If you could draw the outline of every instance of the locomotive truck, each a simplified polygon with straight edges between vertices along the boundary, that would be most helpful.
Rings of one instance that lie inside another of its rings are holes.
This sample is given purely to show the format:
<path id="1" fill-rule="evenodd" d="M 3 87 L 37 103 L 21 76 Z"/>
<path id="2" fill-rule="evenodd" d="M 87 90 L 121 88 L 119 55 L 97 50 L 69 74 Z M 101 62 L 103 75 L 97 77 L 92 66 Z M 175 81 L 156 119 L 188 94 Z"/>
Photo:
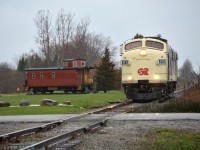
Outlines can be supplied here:
<path id="1" fill-rule="evenodd" d="M 145 100 L 158 99 L 170 94 L 176 89 L 177 78 L 178 76 L 178 68 L 177 63 L 178 57 L 177 52 L 172 49 L 169 45 L 167 40 L 159 37 L 145 37 L 141 38 L 135 39 L 134 38 L 126 41 L 120 46 L 121 50 L 122 74 L 122 85 L 127 98 L 135 100 Z"/>

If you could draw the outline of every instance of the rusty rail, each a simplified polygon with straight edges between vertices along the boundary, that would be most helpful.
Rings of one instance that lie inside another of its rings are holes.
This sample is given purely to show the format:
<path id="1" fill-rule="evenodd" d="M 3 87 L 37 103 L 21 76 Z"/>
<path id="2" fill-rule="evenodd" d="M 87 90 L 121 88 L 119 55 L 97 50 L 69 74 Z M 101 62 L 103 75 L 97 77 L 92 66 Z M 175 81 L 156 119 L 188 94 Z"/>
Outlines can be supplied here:
<path id="1" fill-rule="evenodd" d="M 21 150 L 25 150 L 42 149 L 47 149 L 51 147 L 53 147 L 58 144 L 64 142 L 62 141 L 66 141 L 74 136 L 81 134 L 83 134 L 89 131 L 93 130 L 102 126 L 105 125 L 106 121 L 107 120 L 103 120 L 103 121 L 98 122 L 86 127 L 80 128 L 76 130 L 74 130 L 70 132 L 68 132 L 64 134 L 57 136 L 54 137 L 34 144 L 21 149 Z"/>
<path id="2" fill-rule="evenodd" d="M 127 101 L 115 104 L 110 105 L 96 110 L 81 114 L 77 116 L 69 118 L 65 120 L 63 120 L 52 122 L 39 126 L 31 128 L 21 130 L 5 134 L 1 135 L 0 136 L 0 143 L 4 142 L 5 141 L 11 141 L 13 138 L 36 133 L 50 129 L 52 129 L 56 127 L 61 125 L 62 123 L 67 122 L 73 119 L 77 119 L 85 116 L 90 114 L 94 114 L 105 111 L 108 111 L 115 108 L 120 107 L 124 105 L 128 104 L 132 102 L 131 100 L 127 100 Z"/>

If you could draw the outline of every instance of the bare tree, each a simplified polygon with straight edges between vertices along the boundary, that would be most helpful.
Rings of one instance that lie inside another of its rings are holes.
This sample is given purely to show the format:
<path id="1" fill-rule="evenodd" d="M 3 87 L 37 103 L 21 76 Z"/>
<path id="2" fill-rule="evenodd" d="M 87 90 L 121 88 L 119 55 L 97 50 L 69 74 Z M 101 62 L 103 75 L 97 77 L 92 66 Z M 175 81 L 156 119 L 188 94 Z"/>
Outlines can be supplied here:
<path id="1" fill-rule="evenodd" d="M 52 35 L 51 20 L 51 16 L 49 12 L 50 11 L 40 10 L 37 14 L 35 19 L 34 20 L 35 24 L 37 28 L 37 32 L 36 43 L 37 43 L 40 50 L 44 56 L 46 61 L 46 65 L 49 66 L 50 66 L 53 58 L 51 48 Z"/>
<path id="2" fill-rule="evenodd" d="M 59 13 L 58 14 L 56 21 L 55 28 L 55 36 L 56 52 L 57 56 L 58 54 L 58 59 L 61 60 L 65 58 L 69 49 L 69 44 L 72 38 L 74 29 L 74 14 L 70 13 L 65 13 L 64 10 L 61 9 Z M 59 63 L 61 63 L 60 61 Z"/>
<path id="3" fill-rule="evenodd" d="M 56 21 L 54 26 L 51 25 L 51 16 L 49 11 L 42 10 L 37 13 L 35 21 L 36 27 L 39 35 L 35 38 L 41 53 L 44 58 L 40 57 L 46 62 L 46 66 L 57 66 L 61 64 L 63 59 L 79 58 L 86 59 L 89 65 L 93 65 L 100 57 L 103 54 L 102 49 L 105 47 L 110 47 L 111 55 L 115 55 L 116 47 L 113 47 L 111 42 L 110 37 L 106 37 L 100 34 L 90 33 L 88 29 L 90 22 L 89 18 L 80 19 L 82 20 L 77 24 L 75 24 L 74 19 L 74 14 L 70 13 L 65 13 L 63 9 L 58 13 Z M 33 60 L 35 59 L 30 59 Z"/>
<path id="4" fill-rule="evenodd" d="M 74 50 L 73 51 L 75 52 L 71 53 L 76 55 L 77 56 L 73 56 L 79 58 L 83 57 L 85 60 L 85 56 L 87 49 L 87 38 L 89 22 L 90 22 L 88 18 L 85 19 L 83 19 L 80 21 L 81 22 L 77 24 L 74 36 L 73 35 L 73 40 L 72 42 L 74 46 Z"/>

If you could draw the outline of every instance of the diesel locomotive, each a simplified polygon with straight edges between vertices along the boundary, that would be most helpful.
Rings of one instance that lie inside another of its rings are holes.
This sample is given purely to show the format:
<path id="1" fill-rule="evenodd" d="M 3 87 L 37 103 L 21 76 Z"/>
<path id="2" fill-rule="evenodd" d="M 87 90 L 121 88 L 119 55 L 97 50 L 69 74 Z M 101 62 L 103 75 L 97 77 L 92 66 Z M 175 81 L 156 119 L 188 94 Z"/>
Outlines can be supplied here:
<path id="1" fill-rule="evenodd" d="M 176 85 L 178 76 L 178 68 L 177 63 L 178 57 L 177 52 L 170 47 L 167 40 L 160 37 L 141 37 L 143 38 L 131 39 L 126 41 L 120 46 L 121 50 L 122 76 L 122 85 L 127 98 L 135 100 L 149 100 L 158 99 L 164 96 L 172 93 L 176 89 Z"/>

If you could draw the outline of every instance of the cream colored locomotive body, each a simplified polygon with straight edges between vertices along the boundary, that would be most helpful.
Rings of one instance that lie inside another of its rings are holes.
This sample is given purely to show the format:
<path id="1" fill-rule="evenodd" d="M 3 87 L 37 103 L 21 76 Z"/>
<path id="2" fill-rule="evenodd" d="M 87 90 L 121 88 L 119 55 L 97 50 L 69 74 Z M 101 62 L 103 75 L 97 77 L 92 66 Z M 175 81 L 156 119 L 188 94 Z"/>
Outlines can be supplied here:
<path id="1" fill-rule="evenodd" d="M 145 38 L 131 39 L 125 42 L 121 45 L 122 67 L 122 84 L 124 88 L 125 93 L 128 98 L 137 99 L 155 99 L 162 96 L 164 94 L 172 92 L 175 89 L 177 80 L 177 68 L 178 70 L 177 63 L 177 53 L 168 45 L 167 40 L 161 38 L 155 37 L 147 37 Z"/>

